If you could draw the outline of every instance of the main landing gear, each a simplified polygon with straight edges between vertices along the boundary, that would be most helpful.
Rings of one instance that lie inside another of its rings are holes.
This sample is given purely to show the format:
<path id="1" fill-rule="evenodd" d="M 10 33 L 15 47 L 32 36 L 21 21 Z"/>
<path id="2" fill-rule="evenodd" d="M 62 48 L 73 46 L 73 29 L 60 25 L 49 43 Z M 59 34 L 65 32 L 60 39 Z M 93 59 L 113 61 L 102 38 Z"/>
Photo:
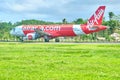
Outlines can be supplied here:
<path id="1" fill-rule="evenodd" d="M 57 38 L 56 37 L 55 42 L 60 42 L 59 38 Z"/>
<path id="2" fill-rule="evenodd" d="M 50 38 L 48 36 L 44 36 L 44 40 L 45 42 L 49 42 Z M 55 38 L 55 42 L 60 42 L 59 38 Z"/>
<path id="3" fill-rule="evenodd" d="M 49 42 L 49 37 L 48 36 L 44 36 L 44 40 L 45 42 Z"/>

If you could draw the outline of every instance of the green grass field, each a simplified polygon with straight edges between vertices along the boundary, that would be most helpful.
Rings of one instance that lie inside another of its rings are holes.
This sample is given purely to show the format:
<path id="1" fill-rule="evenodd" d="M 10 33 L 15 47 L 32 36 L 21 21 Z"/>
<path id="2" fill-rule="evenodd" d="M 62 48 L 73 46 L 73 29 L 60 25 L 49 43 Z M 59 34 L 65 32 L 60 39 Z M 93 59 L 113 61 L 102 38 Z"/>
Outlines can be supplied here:
<path id="1" fill-rule="evenodd" d="M 43 44 L 37 44 L 19 43 L 0 43 L 0 80 L 120 80 L 120 44 Z"/>

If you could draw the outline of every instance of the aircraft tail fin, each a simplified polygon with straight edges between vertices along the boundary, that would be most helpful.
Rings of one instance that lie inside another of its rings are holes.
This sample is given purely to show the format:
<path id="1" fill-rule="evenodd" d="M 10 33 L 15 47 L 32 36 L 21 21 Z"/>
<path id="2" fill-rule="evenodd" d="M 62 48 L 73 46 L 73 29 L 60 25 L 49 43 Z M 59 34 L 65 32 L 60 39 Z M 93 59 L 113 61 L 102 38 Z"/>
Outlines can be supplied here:
<path id="1" fill-rule="evenodd" d="M 87 26 L 92 27 L 94 25 L 101 25 L 102 23 L 103 16 L 105 11 L 105 6 L 100 6 L 90 18 L 87 22 L 87 24 L 86 22 Z"/>

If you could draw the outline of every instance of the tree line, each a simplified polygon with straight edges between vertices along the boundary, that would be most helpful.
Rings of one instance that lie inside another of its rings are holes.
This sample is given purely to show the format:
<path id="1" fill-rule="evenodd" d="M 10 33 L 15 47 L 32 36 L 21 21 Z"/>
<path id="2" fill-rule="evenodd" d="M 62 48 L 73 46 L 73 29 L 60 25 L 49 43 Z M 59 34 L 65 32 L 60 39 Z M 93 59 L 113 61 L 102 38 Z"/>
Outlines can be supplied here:
<path id="1" fill-rule="evenodd" d="M 8 39 L 15 38 L 9 34 L 10 30 L 14 27 L 21 25 L 42 25 L 57 24 L 83 24 L 87 22 L 88 21 L 81 18 L 79 18 L 71 22 L 68 22 L 66 18 L 65 18 L 60 21 L 62 22 L 52 22 L 40 20 L 33 20 L 35 19 L 27 20 L 23 20 L 19 22 L 14 23 L 8 22 L 0 22 L 0 39 L 6 39 L 10 38 Z M 92 40 L 95 40 L 97 36 L 106 37 L 104 38 L 109 39 L 109 35 L 110 35 L 115 32 L 119 33 L 120 35 L 120 30 L 119 32 L 120 26 L 120 15 L 116 15 L 112 12 L 109 12 L 108 16 L 109 14 L 109 19 L 107 22 L 104 17 L 103 22 L 102 24 L 106 26 L 107 26 L 111 27 L 107 30 L 96 33 L 95 33 L 88 35 L 83 35 L 80 37 L 81 39 L 85 40 L 83 39 L 88 39 L 88 38 Z M 76 37 L 74 38 L 77 39 L 79 38 L 79 37 L 80 36 Z"/>

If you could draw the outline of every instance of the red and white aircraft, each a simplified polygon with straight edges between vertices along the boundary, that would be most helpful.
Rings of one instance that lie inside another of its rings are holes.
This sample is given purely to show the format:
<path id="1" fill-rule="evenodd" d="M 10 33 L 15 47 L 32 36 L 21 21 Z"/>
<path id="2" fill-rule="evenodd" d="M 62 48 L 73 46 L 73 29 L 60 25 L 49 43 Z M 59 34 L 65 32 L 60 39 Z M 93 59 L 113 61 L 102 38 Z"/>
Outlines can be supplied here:
<path id="1" fill-rule="evenodd" d="M 59 42 L 58 38 L 56 37 L 67 36 L 75 36 L 85 34 L 89 34 L 95 32 L 96 32 L 107 29 L 107 26 L 100 25 L 102 24 L 102 19 L 104 14 L 105 8 L 105 6 L 100 6 L 90 18 L 87 22 L 86 24 L 78 24 L 80 25 L 76 24 L 78 25 L 70 24 L 54 25 L 24 25 L 18 26 L 14 28 L 10 31 L 10 34 L 18 37 L 23 41 L 24 40 L 33 40 L 43 37 L 45 41 L 45 42 L 49 42 L 50 39 L 56 38 L 56 40 L 54 41 Z"/>

